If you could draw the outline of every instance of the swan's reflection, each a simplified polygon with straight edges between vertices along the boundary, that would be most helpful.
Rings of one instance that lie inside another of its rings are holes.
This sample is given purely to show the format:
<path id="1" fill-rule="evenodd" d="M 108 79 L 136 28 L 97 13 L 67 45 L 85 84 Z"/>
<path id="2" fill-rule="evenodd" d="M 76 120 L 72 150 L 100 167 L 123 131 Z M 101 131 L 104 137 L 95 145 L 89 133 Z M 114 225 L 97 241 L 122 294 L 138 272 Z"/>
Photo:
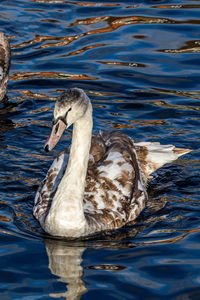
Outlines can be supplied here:
<path id="1" fill-rule="evenodd" d="M 82 279 L 83 273 L 83 269 L 81 265 L 82 261 L 82 256 L 86 248 L 101 249 L 109 248 L 110 249 L 124 249 L 137 247 L 137 246 L 146 244 L 165 243 L 177 241 L 177 233 L 175 228 L 176 238 L 171 238 L 172 231 L 170 231 L 170 237 L 166 236 L 166 239 L 161 238 L 161 240 L 154 235 L 153 239 L 144 240 L 143 236 L 136 241 L 135 238 L 141 231 L 148 230 L 149 225 L 151 224 L 167 218 L 165 211 L 156 215 L 156 211 L 161 211 L 168 200 L 166 196 L 162 196 L 163 190 L 162 189 L 163 183 L 156 182 L 156 183 L 152 182 L 152 186 L 157 183 L 157 191 L 150 191 L 153 197 L 156 192 L 157 197 L 149 199 L 148 206 L 148 210 L 139 217 L 135 223 L 135 225 L 122 229 L 114 234 L 113 232 L 100 235 L 95 239 L 83 241 L 78 244 L 74 242 L 70 244 L 66 241 L 50 239 L 46 239 L 44 240 L 49 261 L 49 267 L 53 275 L 59 276 L 59 281 L 66 283 L 66 292 L 62 293 L 53 293 L 49 295 L 55 298 L 64 297 L 68 300 L 79 300 L 83 294 L 84 294 L 88 291 Z M 100 264 L 98 265 L 92 265 L 86 268 L 90 269 L 112 271 L 118 271 L 123 270 L 127 266 L 111 264 Z M 180 233 L 180 239 L 186 235 Z M 158 235 L 161 233 L 160 226 L 158 229 Z M 170 221 L 174 221 L 172 217 Z M 155 235 L 155 227 L 154 229 L 154 233 Z"/>
<path id="2" fill-rule="evenodd" d="M 85 249 L 84 247 L 68 246 L 66 242 L 63 241 L 46 239 L 45 242 L 46 249 L 49 260 L 49 267 L 52 273 L 53 274 L 59 277 L 59 281 L 63 282 L 67 284 L 67 291 L 64 293 L 54 293 L 49 295 L 56 298 L 61 297 L 66 297 L 67 300 L 76 300 L 80 299 L 81 295 L 87 292 L 87 289 L 82 279 L 83 269 L 81 265 L 82 259 L 82 255 Z"/>

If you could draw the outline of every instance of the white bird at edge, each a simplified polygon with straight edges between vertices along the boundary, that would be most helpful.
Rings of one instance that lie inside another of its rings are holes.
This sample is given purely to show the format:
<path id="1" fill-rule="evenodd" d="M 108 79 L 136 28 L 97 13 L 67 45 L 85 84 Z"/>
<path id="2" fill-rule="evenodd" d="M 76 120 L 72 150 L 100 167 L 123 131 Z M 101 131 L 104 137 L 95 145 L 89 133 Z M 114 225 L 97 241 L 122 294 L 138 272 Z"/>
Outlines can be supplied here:
<path id="1" fill-rule="evenodd" d="M 150 174 L 165 164 L 174 161 L 180 156 L 191 151 L 181 148 L 176 148 L 172 145 L 161 145 L 157 143 L 147 142 L 135 143 L 133 139 L 119 131 L 96 134 L 92 135 L 93 120 L 92 115 L 92 106 L 90 100 L 83 90 L 76 88 L 72 88 L 65 91 L 57 100 L 55 106 L 52 131 L 44 147 L 47 152 L 53 149 L 61 137 L 65 129 L 74 124 L 70 152 L 66 151 L 61 152 L 53 162 L 45 178 L 36 193 L 33 212 L 44 231 L 51 235 L 71 239 L 83 237 L 105 231 L 118 229 L 135 220 L 140 213 L 145 208 L 148 197 L 146 189 Z"/>
<path id="2" fill-rule="evenodd" d="M 10 45 L 8 39 L 3 32 L 0 31 L 0 101 L 5 101 L 7 100 L 6 95 L 7 84 L 9 76 L 10 58 Z"/>

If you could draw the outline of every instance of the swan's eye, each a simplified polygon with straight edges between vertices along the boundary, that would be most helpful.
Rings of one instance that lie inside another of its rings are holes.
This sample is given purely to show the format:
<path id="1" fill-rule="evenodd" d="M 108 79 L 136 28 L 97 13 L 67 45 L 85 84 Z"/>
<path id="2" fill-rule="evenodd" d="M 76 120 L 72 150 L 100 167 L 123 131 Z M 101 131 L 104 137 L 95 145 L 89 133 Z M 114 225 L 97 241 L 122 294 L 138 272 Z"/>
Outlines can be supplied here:
<path id="1" fill-rule="evenodd" d="M 57 124 L 55 130 L 55 134 L 57 134 L 59 128 L 59 124 Z"/>

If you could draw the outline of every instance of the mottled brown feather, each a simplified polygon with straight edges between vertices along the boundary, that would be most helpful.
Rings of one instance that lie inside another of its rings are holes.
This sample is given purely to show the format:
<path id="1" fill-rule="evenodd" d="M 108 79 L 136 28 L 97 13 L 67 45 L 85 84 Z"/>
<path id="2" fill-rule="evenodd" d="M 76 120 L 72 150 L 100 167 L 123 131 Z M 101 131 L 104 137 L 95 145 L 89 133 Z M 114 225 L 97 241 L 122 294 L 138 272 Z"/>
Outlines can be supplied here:
<path id="1" fill-rule="evenodd" d="M 96 232 L 104 230 L 112 230 L 123 226 L 127 223 L 135 219 L 144 207 L 147 199 L 147 195 L 145 189 L 142 191 L 139 190 L 138 183 L 142 186 L 146 185 L 142 171 L 138 164 L 136 152 L 134 147 L 133 140 L 121 132 L 108 132 L 108 133 L 93 135 L 91 143 L 90 158 L 88 163 L 84 199 L 83 198 L 85 215 L 89 225 Z M 52 166 L 49 171 L 39 190 L 36 199 L 36 206 L 34 214 L 37 218 L 46 216 L 52 200 L 59 183 L 58 177 L 63 174 L 67 166 L 67 160 L 62 165 L 62 171 Z M 120 168 L 120 172 L 114 179 L 110 177 L 110 174 L 104 171 L 108 170 L 108 172 L 114 163 Z M 108 159 L 113 153 L 117 153 L 121 160 L 117 162 Z M 143 201 L 138 201 L 137 197 L 141 197 L 143 193 Z M 57 159 L 57 164 L 63 154 L 62 152 Z M 130 170 L 125 169 L 127 166 Z M 61 175 L 58 176 L 59 171 Z"/>
<path id="2" fill-rule="evenodd" d="M 84 203 L 86 208 L 89 201 L 93 206 L 94 210 L 92 214 L 86 210 L 87 221 L 90 219 L 90 225 L 97 226 L 97 224 L 101 224 L 99 230 L 112 229 L 122 226 L 136 218 L 145 204 L 147 199 L 147 194 L 145 190 L 139 191 L 138 186 L 138 182 L 145 186 L 147 181 L 144 181 L 144 174 L 140 175 L 142 171 L 138 165 L 136 152 L 133 144 L 133 140 L 121 132 L 109 132 L 93 136 L 91 149 L 100 148 L 98 159 L 90 159 L 94 162 L 88 165 L 88 170 L 86 180 L 86 185 L 84 199 Z M 99 165 L 102 169 L 113 163 L 113 162 L 107 159 L 110 152 L 116 152 L 122 154 L 123 161 L 117 163 L 122 169 L 119 177 L 115 177 L 115 181 L 109 179 L 109 174 L 105 175 L 99 172 Z M 101 199 L 105 207 L 98 212 L 98 204 L 94 197 L 90 197 L 93 192 L 97 193 L 98 188 L 102 192 Z M 122 167 L 126 164 L 132 165 L 133 172 L 130 172 Z M 142 192 L 144 197 L 143 203 L 139 203 L 136 198 L 141 196 Z M 130 214 L 130 208 L 136 205 L 135 213 Z M 129 191 L 129 196 L 123 195 L 123 188 Z M 122 189 L 121 191 L 115 182 L 118 182 Z M 116 203 L 120 203 L 116 208 Z M 117 193 L 118 197 L 114 194 Z"/>
<path id="3" fill-rule="evenodd" d="M 9 73 L 10 63 L 10 47 L 9 42 L 7 38 L 4 34 L 4 33 L 0 31 L 0 66 L 1 70 L 0 79 L 0 101 L 4 99 L 6 92 L 7 85 Z"/>

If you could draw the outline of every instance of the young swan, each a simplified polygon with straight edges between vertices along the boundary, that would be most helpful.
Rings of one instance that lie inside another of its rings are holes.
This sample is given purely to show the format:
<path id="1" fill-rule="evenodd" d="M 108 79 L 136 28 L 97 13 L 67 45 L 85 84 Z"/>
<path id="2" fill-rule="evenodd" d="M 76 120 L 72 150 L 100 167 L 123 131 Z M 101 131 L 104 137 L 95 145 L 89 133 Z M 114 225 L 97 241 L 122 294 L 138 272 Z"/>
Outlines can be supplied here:
<path id="1" fill-rule="evenodd" d="M 66 151 L 62 152 L 54 161 L 47 174 L 40 186 L 35 197 L 35 203 L 33 211 L 34 215 L 38 220 L 45 231 L 51 235 L 69 238 L 77 238 L 100 232 L 106 230 L 113 230 L 119 228 L 132 221 L 137 217 L 146 205 L 147 197 L 146 187 L 148 178 L 151 173 L 163 165 L 176 159 L 181 155 L 190 151 L 187 149 L 178 149 L 171 145 L 165 145 L 163 146 L 158 143 L 140 143 L 134 144 L 134 141 L 126 135 L 118 131 L 96 134 L 92 136 L 92 106 L 89 99 L 82 89 L 72 88 L 64 92 L 57 100 L 55 106 L 52 131 L 45 145 L 45 150 L 49 151 L 53 149 L 59 140 L 66 128 L 73 124 L 73 132 L 70 153 Z"/>

